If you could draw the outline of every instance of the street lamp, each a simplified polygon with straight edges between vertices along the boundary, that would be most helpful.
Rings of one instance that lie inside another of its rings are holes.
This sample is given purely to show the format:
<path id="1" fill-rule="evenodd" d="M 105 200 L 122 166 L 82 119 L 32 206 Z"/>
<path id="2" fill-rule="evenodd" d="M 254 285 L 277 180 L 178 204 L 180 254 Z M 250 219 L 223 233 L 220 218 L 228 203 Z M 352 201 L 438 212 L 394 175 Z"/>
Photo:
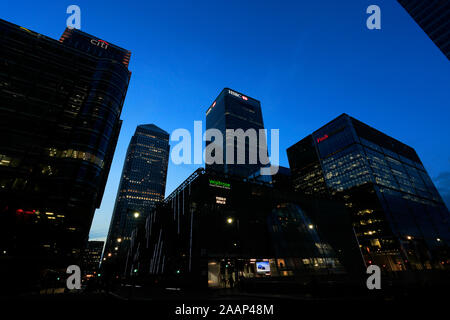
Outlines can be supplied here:
<path id="1" fill-rule="evenodd" d="M 232 224 L 234 220 L 232 219 L 234 218 L 228 217 L 230 218 L 226 218 L 228 219 L 226 220 L 228 224 Z"/>
<path id="2" fill-rule="evenodd" d="M 134 215 L 134 218 L 138 218 L 140 215 L 141 214 L 137 211 L 135 211 L 133 215 Z"/>

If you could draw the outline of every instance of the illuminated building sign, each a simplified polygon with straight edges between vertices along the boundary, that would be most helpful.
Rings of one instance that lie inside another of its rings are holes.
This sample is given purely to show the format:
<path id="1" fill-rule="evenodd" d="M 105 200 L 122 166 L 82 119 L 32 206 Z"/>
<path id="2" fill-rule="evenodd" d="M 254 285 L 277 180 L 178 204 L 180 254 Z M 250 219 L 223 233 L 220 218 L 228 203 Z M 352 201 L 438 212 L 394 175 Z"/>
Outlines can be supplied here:
<path id="1" fill-rule="evenodd" d="M 107 49 L 109 44 L 105 41 L 101 40 L 92 39 L 91 38 L 90 43 L 96 46 L 100 47 L 104 49 Z"/>
<path id="2" fill-rule="evenodd" d="M 230 189 L 231 187 L 232 186 L 228 183 L 226 183 L 221 181 L 215 180 L 211 180 L 210 178 L 209 183 L 209 185 L 212 186 L 226 189 Z"/>
<path id="3" fill-rule="evenodd" d="M 324 136 L 317 138 L 317 143 L 319 143 L 325 140 L 329 137 L 326 133 Z"/>
<path id="4" fill-rule="evenodd" d="M 73 47 L 79 50 L 83 51 L 101 58 L 111 59 L 122 62 L 127 68 L 129 63 L 131 52 L 106 41 L 93 36 L 74 28 L 67 28 L 64 32 L 59 41 L 64 44 L 70 47 Z M 92 50 L 92 47 L 98 47 L 100 50 Z"/>
<path id="5" fill-rule="evenodd" d="M 236 92 L 232 90 L 228 90 L 228 92 L 229 94 L 242 99 L 246 101 L 248 100 L 248 97 L 247 97 Z"/>

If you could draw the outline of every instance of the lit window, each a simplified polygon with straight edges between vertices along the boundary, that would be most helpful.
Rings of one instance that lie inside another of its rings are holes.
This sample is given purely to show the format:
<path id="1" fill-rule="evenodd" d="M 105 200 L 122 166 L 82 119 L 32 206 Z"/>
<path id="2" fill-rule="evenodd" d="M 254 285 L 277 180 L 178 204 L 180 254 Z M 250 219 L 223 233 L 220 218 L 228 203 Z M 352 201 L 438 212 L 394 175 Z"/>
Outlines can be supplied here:
<path id="1" fill-rule="evenodd" d="M 227 198 L 223 197 L 216 196 L 216 203 L 219 204 L 226 204 L 226 199 Z"/>

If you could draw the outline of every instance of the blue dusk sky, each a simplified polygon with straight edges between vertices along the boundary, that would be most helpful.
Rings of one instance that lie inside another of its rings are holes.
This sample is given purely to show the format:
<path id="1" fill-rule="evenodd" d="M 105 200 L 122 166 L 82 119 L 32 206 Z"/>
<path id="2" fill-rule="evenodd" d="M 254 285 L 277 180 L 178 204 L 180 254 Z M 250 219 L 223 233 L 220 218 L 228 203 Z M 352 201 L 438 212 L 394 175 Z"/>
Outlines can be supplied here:
<path id="1" fill-rule="evenodd" d="M 81 8 L 81 30 L 131 51 L 130 68 L 132 75 L 122 114 L 123 125 L 101 207 L 96 213 L 91 230 L 91 239 L 103 238 L 107 235 L 127 146 L 138 124 L 153 123 L 170 133 L 179 127 L 193 131 L 194 120 L 205 120 L 205 111 L 224 87 L 230 87 L 261 101 L 265 127 L 280 129 L 280 164 L 288 166 L 285 149 L 344 112 L 415 148 L 444 199 L 450 206 L 450 101 L 450 64 L 448 60 L 401 6 L 395 1 L 278 1 L 132 1 L 1 1 L 0 6 L 1 18 L 58 40 L 65 28 L 68 5 L 75 4 Z M 169 163 L 166 196 L 200 165 L 176 165 Z M 376 3 L 381 9 L 381 30 L 368 30 L 366 26 L 366 7 Z"/>

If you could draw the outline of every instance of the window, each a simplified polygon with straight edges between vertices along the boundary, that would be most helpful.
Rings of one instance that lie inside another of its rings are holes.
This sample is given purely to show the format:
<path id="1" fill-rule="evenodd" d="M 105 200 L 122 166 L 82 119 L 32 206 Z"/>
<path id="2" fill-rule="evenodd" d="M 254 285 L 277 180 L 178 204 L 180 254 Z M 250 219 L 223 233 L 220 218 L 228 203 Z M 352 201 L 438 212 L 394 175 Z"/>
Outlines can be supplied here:
<path id="1" fill-rule="evenodd" d="M 226 204 L 226 199 L 227 198 L 223 197 L 216 196 L 216 203 L 219 204 Z"/>

